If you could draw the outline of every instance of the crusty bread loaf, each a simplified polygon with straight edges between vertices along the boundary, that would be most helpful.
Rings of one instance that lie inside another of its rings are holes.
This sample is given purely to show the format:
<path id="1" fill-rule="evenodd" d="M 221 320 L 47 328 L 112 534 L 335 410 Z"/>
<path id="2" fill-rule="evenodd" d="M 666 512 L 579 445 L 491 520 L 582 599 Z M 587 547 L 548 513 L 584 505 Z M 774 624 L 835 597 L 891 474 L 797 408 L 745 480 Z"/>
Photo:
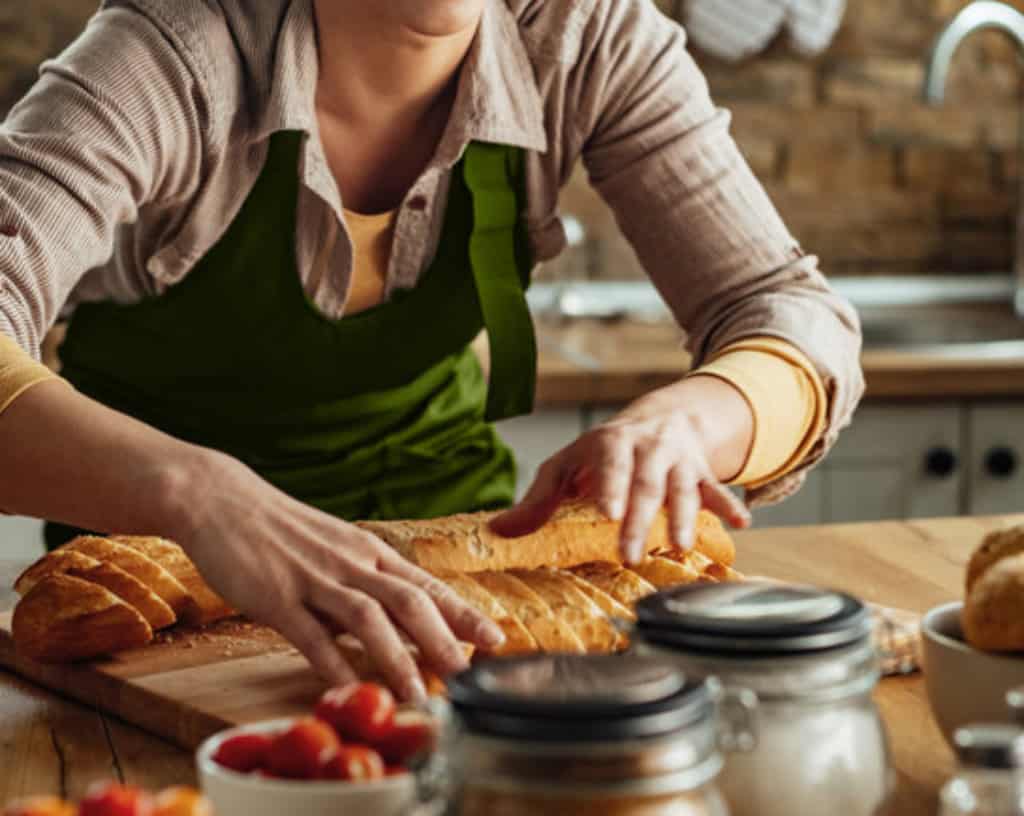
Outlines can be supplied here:
<path id="1" fill-rule="evenodd" d="M 69 569 L 66 574 L 79 578 L 104 587 L 116 595 L 123 601 L 137 610 L 147 620 L 153 632 L 174 625 L 176 616 L 168 604 L 139 580 L 113 563 L 98 563 L 86 569 Z"/>
<path id="2" fill-rule="evenodd" d="M 492 653 L 501 656 L 532 653 L 538 651 L 539 647 L 535 638 L 517 617 L 508 611 L 495 595 L 485 589 L 470 574 L 454 573 L 443 577 L 444 581 L 464 600 L 493 621 L 502 629 L 506 639 L 505 643 Z"/>
<path id="3" fill-rule="evenodd" d="M 497 535 L 488 526 L 497 513 L 460 514 L 442 519 L 418 521 L 360 522 L 359 526 L 378 536 L 410 561 L 434 573 L 497 571 L 545 567 L 568 568 L 592 561 L 620 562 L 620 522 L 608 519 L 592 503 L 577 503 L 564 504 L 546 525 L 535 533 L 512 539 Z M 735 556 L 734 543 L 716 516 L 702 510 L 698 519 L 695 548 L 717 562 L 731 566 Z M 648 536 L 644 552 L 671 548 L 666 515 L 663 510 L 657 516 Z"/>
<path id="4" fill-rule="evenodd" d="M 506 572 L 480 572 L 473 576 L 483 587 L 496 596 L 505 608 L 513 611 L 534 637 L 542 651 L 553 652 L 582 653 L 586 651 L 585 645 L 577 633 L 551 610 L 550 606 L 536 592 L 513 575 Z"/>
<path id="5" fill-rule="evenodd" d="M 575 574 L 606 592 L 622 604 L 631 607 L 642 598 L 657 591 L 655 587 L 636 573 L 619 565 L 606 562 L 592 562 L 572 569 Z"/>
<path id="6" fill-rule="evenodd" d="M 602 589 L 571 571 L 563 570 L 559 573 L 569 580 L 599 607 L 605 615 L 612 619 L 632 621 L 636 619 L 635 612 L 628 606 L 620 602 Z"/>
<path id="7" fill-rule="evenodd" d="M 146 620 L 136 609 L 102 586 L 83 579 L 64 574 L 54 574 L 36 584 L 21 600 L 15 608 L 12 624 L 12 633 L 19 652 L 38 662 L 71 662 L 146 645 L 152 638 L 152 630 Z"/>
<path id="8" fill-rule="evenodd" d="M 678 585 L 697 582 L 701 577 L 701 573 L 687 562 L 680 560 L 674 560 L 659 556 L 649 556 L 642 561 L 628 567 L 658 589 L 662 589 Z"/>

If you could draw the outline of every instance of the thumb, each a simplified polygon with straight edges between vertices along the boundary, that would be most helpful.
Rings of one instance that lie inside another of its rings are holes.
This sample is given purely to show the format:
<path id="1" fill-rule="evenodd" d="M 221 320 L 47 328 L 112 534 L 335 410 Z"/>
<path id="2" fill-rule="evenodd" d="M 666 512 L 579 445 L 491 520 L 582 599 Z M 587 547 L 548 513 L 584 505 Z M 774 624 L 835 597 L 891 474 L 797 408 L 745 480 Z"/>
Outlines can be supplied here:
<path id="1" fill-rule="evenodd" d="M 519 504 L 493 519 L 490 525 L 492 531 L 504 537 L 514 538 L 530 534 L 544 525 L 556 511 L 567 490 L 567 479 L 560 462 L 557 458 L 549 460 L 539 470 L 532 485 Z"/>

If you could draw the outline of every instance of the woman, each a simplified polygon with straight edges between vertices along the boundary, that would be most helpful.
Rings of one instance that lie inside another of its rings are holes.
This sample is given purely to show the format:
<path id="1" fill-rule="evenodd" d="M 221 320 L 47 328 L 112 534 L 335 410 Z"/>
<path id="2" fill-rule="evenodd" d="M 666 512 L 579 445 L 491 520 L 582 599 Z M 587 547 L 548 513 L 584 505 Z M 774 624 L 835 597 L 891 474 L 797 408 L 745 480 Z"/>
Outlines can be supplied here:
<path id="1" fill-rule="evenodd" d="M 623 554 L 633 559 L 657 508 L 668 505 L 675 540 L 686 546 L 701 502 L 737 526 L 747 523 L 746 509 L 721 485 L 732 480 L 766 501 L 786 495 L 831 445 L 861 394 L 858 323 L 788 234 L 728 136 L 726 115 L 715 110 L 679 31 L 646 0 L 259 0 L 108 0 L 76 43 L 49 65 L 0 133 L 0 507 L 86 529 L 163 535 L 180 542 L 212 585 L 241 610 L 280 629 L 330 682 L 352 676 L 329 637 L 338 625 L 359 635 L 401 695 L 414 698 L 424 693 L 396 629 L 404 630 L 443 673 L 463 667 L 457 637 L 488 646 L 501 632 L 434 581 L 345 520 L 367 517 L 428 516 L 509 505 L 514 464 L 488 422 L 531 409 L 536 352 L 523 292 L 533 263 L 556 255 L 564 240 L 555 212 L 558 189 L 580 157 L 705 365 L 683 381 L 642 398 L 547 462 L 525 500 L 494 523 L 509 536 L 538 527 L 568 494 L 588 494 L 623 525 Z M 62 311 L 70 317 L 60 380 L 34 363 L 41 338 Z M 491 339 L 491 382 L 486 383 L 468 344 L 483 327 Z"/>

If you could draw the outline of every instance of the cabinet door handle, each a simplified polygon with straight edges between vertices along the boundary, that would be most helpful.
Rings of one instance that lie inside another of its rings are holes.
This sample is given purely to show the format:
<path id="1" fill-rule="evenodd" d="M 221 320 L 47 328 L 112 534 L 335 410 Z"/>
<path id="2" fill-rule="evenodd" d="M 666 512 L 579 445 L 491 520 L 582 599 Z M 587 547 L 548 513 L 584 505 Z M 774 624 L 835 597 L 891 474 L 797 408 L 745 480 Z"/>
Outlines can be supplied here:
<path id="1" fill-rule="evenodd" d="M 959 463 L 956 452 L 947 446 L 940 446 L 930 450 L 926 453 L 924 465 L 927 473 L 935 478 L 944 479 L 950 477 L 957 469 Z"/>
<path id="2" fill-rule="evenodd" d="M 1002 479 L 1010 478 L 1016 471 L 1018 464 L 1018 458 L 1016 453 L 1013 449 L 1006 446 L 997 446 L 987 452 L 985 458 L 985 468 L 992 477 Z"/>

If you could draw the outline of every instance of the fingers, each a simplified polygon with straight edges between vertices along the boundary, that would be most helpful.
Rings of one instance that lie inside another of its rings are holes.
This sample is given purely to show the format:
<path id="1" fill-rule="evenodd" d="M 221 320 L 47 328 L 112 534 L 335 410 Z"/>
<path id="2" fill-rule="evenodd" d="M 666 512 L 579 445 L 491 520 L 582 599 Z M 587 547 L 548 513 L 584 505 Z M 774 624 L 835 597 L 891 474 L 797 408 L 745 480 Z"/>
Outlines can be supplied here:
<path id="1" fill-rule="evenodd" d="M 341 625 L 347 631 L 359 639 L 377 669 L 384 677 L 390 687 L 405 700 L 421 701 L 426 699 L 426 692 L 418 669 L 408 649 L 401 639 L 381 604 L 361 591 L 329 583 L 325 578 L 312 586 L 309 599 L 313 606 Z"/>
<path id="2" fill-rule="evenodd" d="M 654 518 L 665 502 L 666 482 L 671 460 L 663 447 L 646 451 L 637 451 L 635 455 L 636 464 L 633 472 L 628 504 L 621 532 L 622 555 L 627 563 L 635 563 L 641 560 L 645 553 L 645 544 Z"/>
<path id="3" fill-rule="evenodd" d="M 332 635 L 315 617 L 302 607 L 292 607 L 286 617 L 276 621 L 275 628 L 293 645 L 303 654 L 323 680 L 332 685 L 343 685 L 357 680 L 356 674 L 347 663 L 339 651 Z"/>
<path id="4" fill-rule="evenodd" d="M 348 579 L 351 585 L 377 599 L 418 646 L 425 660 L 442 675 L 452 674 L 468 668 L 468 662 L 461 646 L 432 598 L 424 590 L 408 581 L 378 571 L 355 573 Z"/>
<path id="5" fill-rule="evenodd" d="M 719 483 L 705 481 L 700 484 L 700 489 L 703 505 L 709 510 L 723 519 L 734 528 L 744 528 L 749 526 L 751 522 L 750 513 L 744 504 L 731 490 Z"/>
<path id="6" fill-rule="evenodd" d="M 610 519 L 619 520 L 624 518 L 631 491 L 634 464 L 634 451 L 632 442 L 625 433 L 608 428 L 604 430 L 597 438 L 594 467 L 598 475 L 595 498 L 602 511 Z"/>
<path id="7" fill-rule="evenodd" d="M 430 597 L 456 637 L 492 652 L 504 643 L 505 636 L 500 627 L 465 601 L 445 583 L 414 566 L 396 554 L 393 560 L 387 560 L 381 566 L 387 571 L 417 586 Z"/>
<path id="8" fill-rule="evenodd" d="M 690 550 L 693 546 L 698 513 L 700 508 L 701 496 L 699 489 L 699 482 L 695 469 L 684 464 L 678 464 L 669 471 L 667 503 L 669 514 L 669 533 L 673 544 L 683 550 Z"/>
<path id="9" fill-rule="evenodd" d="M 533 483 L 527 493 L 517 506 L 501 514 L 491 521 L 491 529 L 497 534 L 505 537 L 514 538 L 526 535 L 535 531 L 544 525 L 554 513 L 562 499 L 569 481 L 563 469 L 561 456 L 555 456 L 541 466 Z"/>

